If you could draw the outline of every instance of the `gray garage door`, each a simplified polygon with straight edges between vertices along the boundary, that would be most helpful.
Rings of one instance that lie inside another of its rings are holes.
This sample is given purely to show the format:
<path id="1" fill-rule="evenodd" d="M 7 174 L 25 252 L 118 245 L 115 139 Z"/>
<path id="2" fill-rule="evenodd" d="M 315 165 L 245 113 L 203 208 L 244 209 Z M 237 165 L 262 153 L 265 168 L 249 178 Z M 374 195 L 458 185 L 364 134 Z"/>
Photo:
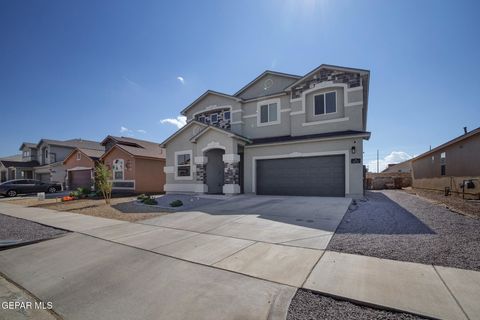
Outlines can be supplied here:
<path id="1" fill-rule="evenodd" d="M 71 190 L 76 189 L 80 187 L 85 188 L 91 188 L 92 183 L 91 178 L 91 171 L 89 170 L 80 170 L 78 171 L 70 171 L 69 182 L 69 186 Z"/>
<path id="2" fill-rule="evenodd" d="M 44 182 L 50 182 L 50 173 L 43 173 L 41 174 L 36 174 L 36 179 L 41 181 Z"/>
<path id="3" fill-rule="evenodd" d="M 310 157 L 277 159 L 257 160 L 256 177 L 257 194 L 264 195 L 286 195 L 309 196 L 336 196 L 341 197 L 345 196 L 345 155 L 333 155 L 331 156 Z"/>

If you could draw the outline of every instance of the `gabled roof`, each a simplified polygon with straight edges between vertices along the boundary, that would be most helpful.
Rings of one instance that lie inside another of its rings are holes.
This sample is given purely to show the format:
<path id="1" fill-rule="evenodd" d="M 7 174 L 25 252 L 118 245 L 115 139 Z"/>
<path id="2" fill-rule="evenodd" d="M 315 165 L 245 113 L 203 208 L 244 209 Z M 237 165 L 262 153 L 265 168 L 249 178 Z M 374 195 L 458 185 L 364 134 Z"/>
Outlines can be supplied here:
<path id="1" fill-rule="evenodd" d="M 215 91 L 211 90 L 208 90 L 204 93 L 180 112 L 183 116 L 187 110 L 196 104 L 208 95 L 214 95 L 222 97 L 231 99 L 237 101 L 241 101 L 243 100 L 239 98 L 231 95 Z"/>
<path id="2" fill-rule="evenodd" d="M 267 70 L 263 72 L 253 80 L 243 87 L 238 91 L 234 94 L 234 96 L 238 96 L 245 91 L 254 84 L 266 75 L 268 74 L 297 79 L 301 78 L 301 76 L 297 75 L 290 74 L 284 73 L 268 70 Z"/>
<path id="3" fill-rule="evenodd" d="M 477 128 L 467 133 L 453 139 L 449 141 L 422 154 L 412 159 L 414 161 L 418 159 L 422 158 L 436 152 L 441 150 L 448 146 L 453 145 L 451 144 L 457 143 L 463 140 L 478 134 L 480 134 L 480 127 Z"/>
<path id="4" fill-rule="evenodd" d="M 36 149 L 37 145 L 38 144 L 27 142 L 23 142 L 19 149 L 20 150 L 21 150 L 25 147 Z"/>
<path id="5" fill-rule="evenodd" d="M 0 160 L 0 164 L 1 162 L 3 166 L 7 168 L 9 167 L 24 168 L 31 168 L 39 165 L 38 161 L 14 161 Z"/>
<path id="6" fill-rule="evenodd" d="M 209 125 L 208 126 L 195 135 L 190 139 L 191 142 L 195 142 L 202 136 L 207 132 L 211 130 L 223 133 L 230 137 L 236 138 L 240 140 L 242 140 L 246 142 L 251 142 L 251 140 L 245 137 L 232 132 L 224 129 Z"/>
<path id="7" fill-rule="evenodd" d="M 140 157 L 154 159 L 165 159 L 165 152 L 162 148 L 159 143 L 144 140 L 136 139 L 128 137 L 118 137 L 109 135 L 102 141 L 102 145 L 105 145 L 109 138 L 115 142 L 115 146 L 101 156 L 101 159 L 105 158 L 113 149 L 117 148 L 122 150 L 126 152 L 135 157 Z"/>
<path id="8" fill-rule="evenodd" d="M 103 146 L 101 146 L 99 142 L 95 141 L 86 140 L 80 139 L 73 139 L 61 141 L 62 140 L 43 139 L 42 138 L 36 146 L 38 148 L 42 143 L 59 146 L 73 148 L 80 148 L 93 149 L 102 150 Z"/>
<path id="9" fill-rule="evenodd" d="M 321 69 L 330 69 L 347 72 L 366 74 L 368 75 L 370 72 L 369 70 L 363 69 L 345 67 L 326 64 L 321 64 L 321 65 L 311 71 L 296 81 L 286 88 L 284 89 L 287 90 L 291 90 L 292 88 L 311 76 L 313 75 Z"/>
<path id="10" fill-rule="evenodd" d="M 63 161 L 64 165 L 68 159 L 74 154 L 77 152 L 80 152 L 94 161 L 99 160 L 104 153 L 105 151 L 105 149 L 101 150 L 90 149 L 80 148 L 75 148 L 75 149 L 71 151 Z"/>
<path id="11" fill-rule="evenodd" d="M 208 125 L 204 123 L 195 120 L 191 120 L 184 126 L 178 130 L 160 144 L 163 147 L 171 140 L 184 131 L 192 125 L 195 124 L 199 125 L 203 127 L 207 127 Z"/>

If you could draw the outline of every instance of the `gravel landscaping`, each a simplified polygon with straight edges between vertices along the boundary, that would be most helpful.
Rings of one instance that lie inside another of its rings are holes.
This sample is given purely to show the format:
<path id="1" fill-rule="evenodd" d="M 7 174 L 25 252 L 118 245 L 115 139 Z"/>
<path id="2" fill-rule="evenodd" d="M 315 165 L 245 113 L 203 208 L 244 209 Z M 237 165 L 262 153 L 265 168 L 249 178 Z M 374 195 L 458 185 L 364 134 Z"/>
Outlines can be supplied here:
<path id="1" fill-rule="evenodd" d="M 480 219 L 469 217 L 450 211 L 446 207 L 400 190 L 385 190 L 383 191 L 367 192 L 365 201 L 360 201 L 347 212 L 328 246 L 327 250 L 398 260 L 453 267 L 480 271 Z"/>
<path id="2" fill-rule="evenodd" d="M 27 241 L 33 241 L 47 239 L 58 236 L 67 232 L 65 231 L 42 225 L 26 220 L 16 218 L 0 214 L 0 241 L 11 240 L 17 240 L 22 242 Z"/>
<path id="3" fill-rule="evenodd" d="M 309 291 L 310 290 L 299 289 L 290 304 L 287 316 L 287 320 L 302 320 L 325 319 L 345 319 L 360 320 L 381 319 L 404 320 L 425 319 L 425 318 L 409 314 L 382 310 L 364 306 L 357 305 L 350 302 L 338 300 Z"/>

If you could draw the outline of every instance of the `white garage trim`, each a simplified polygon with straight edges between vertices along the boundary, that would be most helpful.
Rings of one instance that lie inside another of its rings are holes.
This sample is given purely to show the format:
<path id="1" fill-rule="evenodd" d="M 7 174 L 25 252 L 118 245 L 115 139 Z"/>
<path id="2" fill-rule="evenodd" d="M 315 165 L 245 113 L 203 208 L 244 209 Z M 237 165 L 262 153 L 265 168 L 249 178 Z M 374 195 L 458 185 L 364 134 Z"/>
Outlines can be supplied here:
<path id="1" fill-rule="evenodd" d="M 349 150 L 340 150 L 338 151 L 317 152 L 311 153 L 305 153 L 295 152 L 288 154 L 275 155 L 267 156 L 256 156 L 252 157 L 252 192 L 256 193 L 256 160 L 275 159 L 290 158 L 311 157 L 320 156 L 337 155 L 341 154 L 345 155 L 345 194 L 348 195 L 349 193 Z"/>

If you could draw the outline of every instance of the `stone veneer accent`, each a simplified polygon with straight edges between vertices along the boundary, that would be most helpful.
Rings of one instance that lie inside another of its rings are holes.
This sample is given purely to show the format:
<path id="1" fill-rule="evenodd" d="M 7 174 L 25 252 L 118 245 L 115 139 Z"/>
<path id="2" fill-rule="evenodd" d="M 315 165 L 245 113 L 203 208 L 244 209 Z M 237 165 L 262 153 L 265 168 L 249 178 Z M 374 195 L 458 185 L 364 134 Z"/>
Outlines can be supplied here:
<path id="1" fill-rule="evenodd" d="M 224 184 L 239 184 L 239 166 L 238 162 L 236 163 L 225 163 L 224 172 Z"/>
<path id="2" fill-rule="evenodd" d="M 196 181 L 197 181 L 201 182 L 206 183 L 206 165 L 204 164 L 196 164 Z"/>
<path id="3" fill-rule="evenodd" d="M 300 98 L 303 91 L 313 88 L 315 84 L 328 81 L 332 81 L 334 83 L 343 83 L 347 84 L 348 88 L 358 87 L 362 85 L 362 76 L 358 73 L 354 73 L 339 71 L 337 70 L 321 69 L 308 80 L 292 88 L 292 99 Z"/>
<path id="4" fill-rule="evenodd" d="M 230 109 L 218 109 L 216 110 L 208 111 L 197 115 L 195 116 L 195 120 L 202 122 L 206 124 L 218 127 L 224 129 L 230 129 L 231 115 L 230 113 L 230 119 L 224 119 L 224 112 L 230 112 Z M 215 123 L 211 123 L 210 119 L 213 114 L 217 114 L 217 122 Z"/>

